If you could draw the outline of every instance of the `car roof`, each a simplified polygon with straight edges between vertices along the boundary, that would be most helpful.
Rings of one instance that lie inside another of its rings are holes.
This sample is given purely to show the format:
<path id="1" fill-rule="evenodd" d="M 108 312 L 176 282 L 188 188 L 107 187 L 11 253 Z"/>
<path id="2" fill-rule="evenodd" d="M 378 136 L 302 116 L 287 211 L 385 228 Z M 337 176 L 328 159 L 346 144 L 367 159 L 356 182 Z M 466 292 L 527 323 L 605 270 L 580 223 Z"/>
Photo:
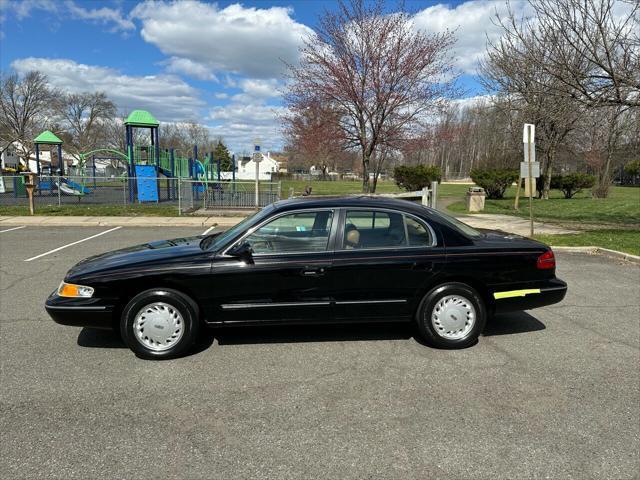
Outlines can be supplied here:
<path id="1" fill-rule="evenodd" d="M 384 208 L 395 209 L 410 213 L 421 215 L 429 214 L 432 209 L 410 201 L 380 196 L 370 195 L 354 195 L 352 196 L 313 196 L 297 197 L 279 201 L 273 204 L 275 211 L 283 211 L 312 208 L 338 208 L 342 207 L 367 208 Z"/>

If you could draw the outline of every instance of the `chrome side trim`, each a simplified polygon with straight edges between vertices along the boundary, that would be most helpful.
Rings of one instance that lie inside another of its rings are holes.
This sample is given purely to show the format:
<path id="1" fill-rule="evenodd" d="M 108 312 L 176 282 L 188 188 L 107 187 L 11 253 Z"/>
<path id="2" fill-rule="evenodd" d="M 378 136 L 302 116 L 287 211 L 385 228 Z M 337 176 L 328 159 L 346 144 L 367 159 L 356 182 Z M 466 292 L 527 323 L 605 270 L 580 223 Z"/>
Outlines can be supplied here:
<path id="1" fill-rule="evenodd" d="M 407 299 L 391 299 L 389 300 L 364 300 L 342 301 L 336 301 L 334 305 L 345 305 L 366 304 L 384 304 L 403 303 L 407 303 Z"/>
<path id="2" fill-rule="evenodd" d="M 45 305 L 46 310 L 47 309 L 56 310 L 105 310 L 108 308 L 105 306 L 55 306 Z"/>
<path id="3" fill-rule="evenodd" d="M 224 310 L 235 310 L 244 309 L 261 308 L 284 307 L 295 307 L 318 306 L 330 306 L 332 302 L 328 301 L 320 301 L 316 302 L 296 302 L 262 303 L 231 304 L 222 304 L 221 307 Z"/>
<path id="4" fill-rule="evenodd" d="M 407 299 L 391 299 L 387 300 L 363 300 L 341 301 L 332 302 L 330 301 L 302 302 L 284 302 L 262 303 L 230 304 L 221 304 L 221 308 L 224 310 L 234 310 L 258 308 L 287 307 L 327 306 L 334 304 L 339 305 L 373 304 L 384 304 L 407 303 Z"/>

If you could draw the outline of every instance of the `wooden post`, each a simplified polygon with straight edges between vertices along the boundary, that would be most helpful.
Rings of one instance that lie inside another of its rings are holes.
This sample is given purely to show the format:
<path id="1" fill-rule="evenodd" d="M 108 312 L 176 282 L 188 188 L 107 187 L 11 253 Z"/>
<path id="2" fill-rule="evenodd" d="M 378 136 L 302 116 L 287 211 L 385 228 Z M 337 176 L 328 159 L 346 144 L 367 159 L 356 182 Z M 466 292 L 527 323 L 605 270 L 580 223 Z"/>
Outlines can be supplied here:
<path id="1" fill-rule="evenodd" d="M 522 178 L 519 174 L 518 179 L 516 194 L 514 208 L 516 211 L 519 209 L 519 200 L 521 188 Z"/>
<path id="2" fill-rule="evenodd" d="M 26 176 L 27 181 L 25 184 L 26 189 L 29 201 L 30 216 L 32 216 L 35 214 L 34 203 L 34 197 L 33 193 L 35 186 L 35 173 L 29 172 Z"/>

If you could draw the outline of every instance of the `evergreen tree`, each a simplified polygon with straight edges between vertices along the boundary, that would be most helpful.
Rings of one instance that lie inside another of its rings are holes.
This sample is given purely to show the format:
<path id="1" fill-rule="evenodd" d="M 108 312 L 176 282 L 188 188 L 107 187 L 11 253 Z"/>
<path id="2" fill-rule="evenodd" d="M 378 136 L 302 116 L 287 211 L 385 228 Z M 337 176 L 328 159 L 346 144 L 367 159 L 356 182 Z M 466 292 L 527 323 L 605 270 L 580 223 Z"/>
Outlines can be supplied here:
<path id="1" fill-rule="evenodd" d="M 218 160 L 220 163 L 222 172 L 228 172 L 232 170 L 232 161 L 231 156 L 227 148 L 222 141 L 223 140 L 218 140 L 215 147 L 213 154 L 214 161 L 217 165 Z"/>

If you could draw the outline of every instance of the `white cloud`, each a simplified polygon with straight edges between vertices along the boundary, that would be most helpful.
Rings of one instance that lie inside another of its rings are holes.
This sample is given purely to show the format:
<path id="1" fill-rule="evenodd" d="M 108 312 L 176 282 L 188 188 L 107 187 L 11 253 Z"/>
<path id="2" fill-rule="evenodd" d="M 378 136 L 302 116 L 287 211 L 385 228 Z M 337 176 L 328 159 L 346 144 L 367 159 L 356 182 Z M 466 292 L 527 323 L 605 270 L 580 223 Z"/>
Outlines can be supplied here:
<path id="1" fill-rule="evenodd" d="M 186 58 L 172 57 L 166 61 L 167 68 L 168 72 L 185 74 L 196 79 L 214 81 L 219 81 L 210 68 L 200 63 L 195 62 Z"/>
<path id="2" fill-rule="evenodd" d="M 88 21 L 94 23 L 98 23 L 109 27 L 111 32 L 135 30 L 135 24 L 123 14 L 120 8 L 113 8 L 105 7 L 90 9 L 85 8 L 76 4 L 74 0 L 66 0 L 63 2 L 60 0 L 0 0 L 0 11 L 12 14 L 20 21 L 30 16 L 35 12 L 43 12 L 48 15 L 54 15 L 59 19 L 63 16 L 68 16 L 69 18 Z"/>
<path id="3" fill-rule="evenodd" d="M 240 82 L 240 86 L 245 94 L 249 95 L 255 98 L 268 98 L 280 96 L 278 89 L 279 83 L 274 79 L 269 80 L 249 79 L 245 79 Z"/>
<path id="4" fill-rule="evenodd" d="M 105 7 L 93 9 L 87 9 L 79 6 L 72 0 L 67 0 L 65 4 L 71 16 L 78 19 L 94 22 L 106 25 L 112 25 L 111 30 L 113 32 L 132 30 L 135 30 L 135 24 L 129 19 L 124 17 L 120 9 L 116 9 Z"/>
<path id="5" fill-rule="evenodd" d="M 266 150 L 282 148 L 282 140 L 278 116 L 284 113 L 286 107 L 280 107 L 256 104 L 245 105 L 241 104 L 232 104 L 222 107 L 216 107 L 210 110 L 209 119 L 214 122 L 208 126 L 213 136 L 220 136 L 237 152 L 250 148 L 254 139 L 260 138 Z"/>
<path id="6" fill-rule="evenodd" d="M 11 65 L 17 72 L 22 74 L 31 70 L 39 70 L 47 76 L 51 85 L 67 92 L 104 91 L 115 102 L 119 109 L 126 112 L 136 109 L 147 109 L 160 120 L 171 121 L 180 121 L 200 118 L 199 112 L 205 105 L 195 89 L 176 76 L 170 75 L 132 76 L 123 74 L 114 69 L 77 63 L 73 60 L 63 59 L 33 58 L 33 57 L 15 60 Z"/>
<path id="7" fill-rule="evenodd" d="M 42 10 L 48 12 L 53 12 L 57 11 L 59 4 L 53 0 L 0 0 L 0 9 L 4 12 L 12 12 L 20 20 L 29 17 L 34 10 Z"/>
<path id="8" fill-rule="evenodd" d="M 506 2 L 490 2 L 482 0 L 472 0 L 453 7 L 443 4 L 439 4 L 425 9 L 417 13 L 413 19 L 415 26 L 431 33 L 454 30 L 457 40 L 453 52 L 456 58 L 456 65 L 464 73 L 476 73 L 478 61 L 485 56 L 487 36 L 491 41 L 500 38 L 501 30 L 491 22 L 497 11 L 501 16 L 506 13 Z M 526 11 L 526 3 L 521 0 L 511 1 L 511 8 L 519 15 Z"/>
<path id="9" fill-rule="evenodd" d="M 257 8 L 233 4 L 221 9 L 215 4 L 209 4 L 198 1 L 168 3 L 163 0 L 147 0 L 133 9 L 131 16 L 142 21 L 141 35 L 144 40 L 155 45 L 165 54 L 181 59 L 186 59 L 215 74 L 223 72 L 236 74 L 253 78 L 271 78 L 281 76 L 284 69 L 282 60 L 293 64 L 297 59 L 302 37 L 312 32 L 310 28 L 293 20 L 290 16 L 291 10 L 283 7 Z"/>

